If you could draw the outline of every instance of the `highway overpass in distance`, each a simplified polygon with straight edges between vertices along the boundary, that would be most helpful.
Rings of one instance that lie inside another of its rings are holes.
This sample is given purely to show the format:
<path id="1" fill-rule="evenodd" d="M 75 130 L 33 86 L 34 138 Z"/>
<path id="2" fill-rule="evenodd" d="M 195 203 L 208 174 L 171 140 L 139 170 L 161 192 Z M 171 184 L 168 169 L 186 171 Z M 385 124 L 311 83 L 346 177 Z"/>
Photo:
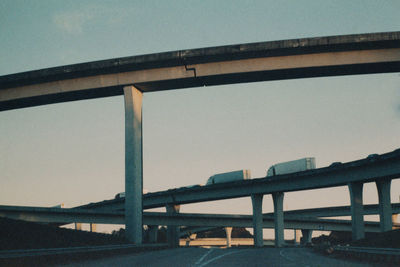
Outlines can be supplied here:
<path id="1" fill-rule="evenodd" d="M 58 224 L 83 223 L 108 224 L 125 224 L 125 216 L 124 212 L 118 211 L 99 211 L 71 208 L 70 209 L 58 208 L 29 207 L 19 206 L 0 206 L 0 217 L 41 223 Z M 143 221 L 145 225 L 152 226 L 156 225 L 181 226 L 196 227 L 200 226 L 209 227 L 242 227 L 251 228 L 253 225 L 252 215 L 205 214 L 193 213 L 185 213 L 171 214 L 160 212 L 143 212 Z M 323 219 L 307 217 L 305 218 L 290 218 L 285 218 L 285 229 L 321 230 L 322 231 L 352 231 L 351 221 L 347 220 Z M 366 232 L 380 232 L 379 222 L 365 222 Z M 269 216 L 263 217 L 263 228 L 274 228 L 274 219 Z M 400 211 L 400 204 L 395 207 L 396 212 Z M 396 223 L 396 227 L 400 225 Z"/>
<path id="2" fill-rule="evenodd" d="M 113 59 L 58 67 L 7 75 L 0 77 L 0 111 L 71 101 L 120 95 L 124 95 L 125 111 L 125 190 L 126 196 L 124 204 L 127 237 L 132 243 L 142 244 L 143 207 L 166 206 L 168 213 L 177 213 L 181 204 L 223 199 L 251 196 L 253 207 L 255 242 L 256 246 L 262 246 L 262 199 L 264 194 L 272 194 L 274 205 L 275 237 L 277 246 L 283 245 L 283 206 L 284 192 L 348 185 L 350 192 L 353 234 L 353 239 L 361 239 L 364 235 L 362 189 L 364 182 L 376 182 L 378 190 L 381 230 L 386 231 L 392 227 L 390 197 L 391 179 L 400 178 L 400 152 L 398 151 L 329 168 L 324 168 L 309 172 L 258 179 L 221 185 L 213 185 L 188 189 L 179 189 L 147 195 L 142 201 L 143 172 L 142 133 L 142 99 L 143 93 L 196 87 L 199 91 L 205 86 L 288 79 L 363 74 L 400 72 L 400 32 L 385 32 L 379 33 L 307 38 L 186 50 Z"/>

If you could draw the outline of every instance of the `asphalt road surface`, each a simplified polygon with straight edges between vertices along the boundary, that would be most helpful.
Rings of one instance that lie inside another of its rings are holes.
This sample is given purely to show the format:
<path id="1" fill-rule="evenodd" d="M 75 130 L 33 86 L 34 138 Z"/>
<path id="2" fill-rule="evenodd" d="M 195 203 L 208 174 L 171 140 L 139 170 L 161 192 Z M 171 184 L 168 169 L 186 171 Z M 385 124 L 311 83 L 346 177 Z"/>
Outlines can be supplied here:
<path id="1" fill-rule="evenodd" d="M 343 267 L 352 266 L 356 267 L 361 266 L 373 266 L 366 263 L 361 263 L 328 257 L 315 253 L 310 248 L 232 248 L 228 249 L 212 248 L 190 248 L 180 248 L 146 252 L 128 255 L 122 255 L 87 261 L 75 262 L 66 266 L 142 266 L 179 267 L 194 267 L 235 266 L 243 266 L 247 267 L 254 266 L 271 267 L 275 266 L 306 267 L 321 267 L 338 266 Z"/>

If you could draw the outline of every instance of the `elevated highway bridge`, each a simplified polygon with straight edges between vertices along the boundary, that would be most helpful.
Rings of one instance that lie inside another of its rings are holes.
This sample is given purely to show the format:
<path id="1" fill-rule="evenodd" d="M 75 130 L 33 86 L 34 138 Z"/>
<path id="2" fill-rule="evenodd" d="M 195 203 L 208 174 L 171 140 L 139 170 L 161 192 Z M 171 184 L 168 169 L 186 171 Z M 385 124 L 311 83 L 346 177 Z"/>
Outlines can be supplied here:
<path id="1" fill-rule="evenodd" d="M 353 238 L 358 239 L 364 236 L 362 189 L 365 182 L 376 182 L 378 191 L 381 226 L 382 232 L 391 229 L 390 183 L 391 179 L 398 178 L 400 173 L 399 152 L 388 153 L 375 159 L 363 160 L 337 167 L 268 179 L 263 178 L 250 180 L 239 184 L 217 185 L 159 193 L 142 199 L 142 97 L 143 93 L 194 87 L 200 89 L 204 86 L 249 82 L 315 77 L 396 72 L 400 72 L 400 31 L 379 33 L 310 38 L 204 48 L 113 59 L 65 66 L 8 75 L 0 77 L 0 111 L 61 102 L 120 95 L 124 95 L 125 105 L 125 189 L 126 197 L 124 203 L 126 229 L 129 240 L 138 244 L 142 243 L 143 205 L 147 207 L 166 206 L 170 213 L 177 213 L 181 204 L 247 196 L 252 196 L 253 210 L 253 223 L 257 246 L 262 246 L 262 199 L 264 194 L 272 194 L 274 203 L 274 219 L 276 246 L 283 245 L 283 204 L 284 192 L 344 185 L 349 185 L 351 203 Z"/>

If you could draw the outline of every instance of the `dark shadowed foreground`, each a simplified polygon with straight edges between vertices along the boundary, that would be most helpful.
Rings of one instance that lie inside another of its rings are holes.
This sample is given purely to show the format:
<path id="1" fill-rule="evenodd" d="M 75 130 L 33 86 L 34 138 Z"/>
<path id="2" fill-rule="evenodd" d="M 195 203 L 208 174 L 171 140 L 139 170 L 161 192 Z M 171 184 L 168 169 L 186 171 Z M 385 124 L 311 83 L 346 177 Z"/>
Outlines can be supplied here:
<path id="1" fill-rule="evenodd" d="M 236 248 L 228 249 L 212 248 L 208 249 L 204 248 L 179 248 L 177 249 L 170 249 L 157 251 L 145 252 L 132 255 L 123 255 L 107 258 L 77 262 L 66 266 L 152 266 L 156 267 L 175 266 L 183 266 L 187 267 L 192 266 L 196 267 L 229 266 L 243 266 L 247 267 L 254 266 L 267 267 L 280 266 L 302 267 L 322 266 L 326 267 L 333 266 L 338 266 L 342 267 L 347 266 L 374 266 L 367 263 L 362 263 L 329 257 L 313 252 L 312 249 L 306 248 Z"/>

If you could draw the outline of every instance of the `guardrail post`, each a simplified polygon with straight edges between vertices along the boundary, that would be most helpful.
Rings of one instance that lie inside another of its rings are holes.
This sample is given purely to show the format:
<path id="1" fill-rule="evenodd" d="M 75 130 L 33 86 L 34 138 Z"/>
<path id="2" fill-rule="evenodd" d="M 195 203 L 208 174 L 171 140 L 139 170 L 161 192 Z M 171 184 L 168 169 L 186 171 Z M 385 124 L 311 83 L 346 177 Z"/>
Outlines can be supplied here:
<path id="1" fill-rule="evenodd" d="M 167 226 L 167 241 L 171 247 L 179 247 L 179 226 L 169 225 L 171 226 Z M 175 214 L 179 213 L 180 209 L 180 205 L 167 204 L 166 206 L 166 210 L 168 214 Z"/>
<path id="2" fill-rule="evenodd" d="M 310 229 L 301 229 L 302 236 L 301 241 L 300 239 L 302 245 L 304 245 L 308 244 L 312 242 L 312 230 Z"/>
<path id="3" fill-rule="evenodd" d="M 284 193 L 282 192 L 278 192 L 272 194 L 274 205 L 274 217 L 275 237 L 275 246 L 278 247 L 282 247 L 284 244 L 284 224 L 283 209 L 283 205 Z"/>
<path id="4" fill-rule="evenodd" d="M 377 191 L 378 191 L 379 203 L 380 228 L 382 232 L 392 230 L 392 218 L 391 197 L 390 193 L 391 183 L 391 179 L 386 179 L 388 180 L 382 180 L 376 181 Z"/>
<path id="5" fill-rule="evenodd" d="M 251 196 L 252 201 L 253 213 L 253 223 L 254 235 L 253 233 L 254 241 L 254 246 L 257 247 L 262 247 L 263 245 L 263 224 L 262 205 L 263 195 L 261 194 L 255 194 Z"/>
<path id="6" fill-rule="evenodd" d="M 90 232 L 96 232 L 96 228 L 98 227 L 96 227 L 97 225 L 93 223 L 90 223 Z"/>
<path id="7" fill-rule="evenodd" d="M 126 236 L 129 241 L 138 244 L 142 244 L 142 236 L 143 232 L 142 219 L 143 214 L 142 199 L 142 182 L 143 178 L 142 167 L 142 92 L 133 86 L 126 86 L 122 89 L 124 90 L 125 110 L 125 214 Z"/>
<path id="8" fill-rule="evenodd" d="M 230 227 L 225 227 L 226 236 L 227 242 L 227 247 L 231 247 L 231 237 L 232 229 L 234 228 Z"/>
<path id="9" fill-rule="evenodd" d="M 158 237 L 158 225 L 148 225 L 149 243 L 157 243 Z"/>
<path id="10" fill-rule="evenodd" d="M 365 234 L 365 229 L 363 215 L 363 183 L 361 182 L 353 182 L 348 184 L 348 186 L 350 193 L 351 203 L 352 225 L 352 240 L 356 240 L 364 238 Z"/>

